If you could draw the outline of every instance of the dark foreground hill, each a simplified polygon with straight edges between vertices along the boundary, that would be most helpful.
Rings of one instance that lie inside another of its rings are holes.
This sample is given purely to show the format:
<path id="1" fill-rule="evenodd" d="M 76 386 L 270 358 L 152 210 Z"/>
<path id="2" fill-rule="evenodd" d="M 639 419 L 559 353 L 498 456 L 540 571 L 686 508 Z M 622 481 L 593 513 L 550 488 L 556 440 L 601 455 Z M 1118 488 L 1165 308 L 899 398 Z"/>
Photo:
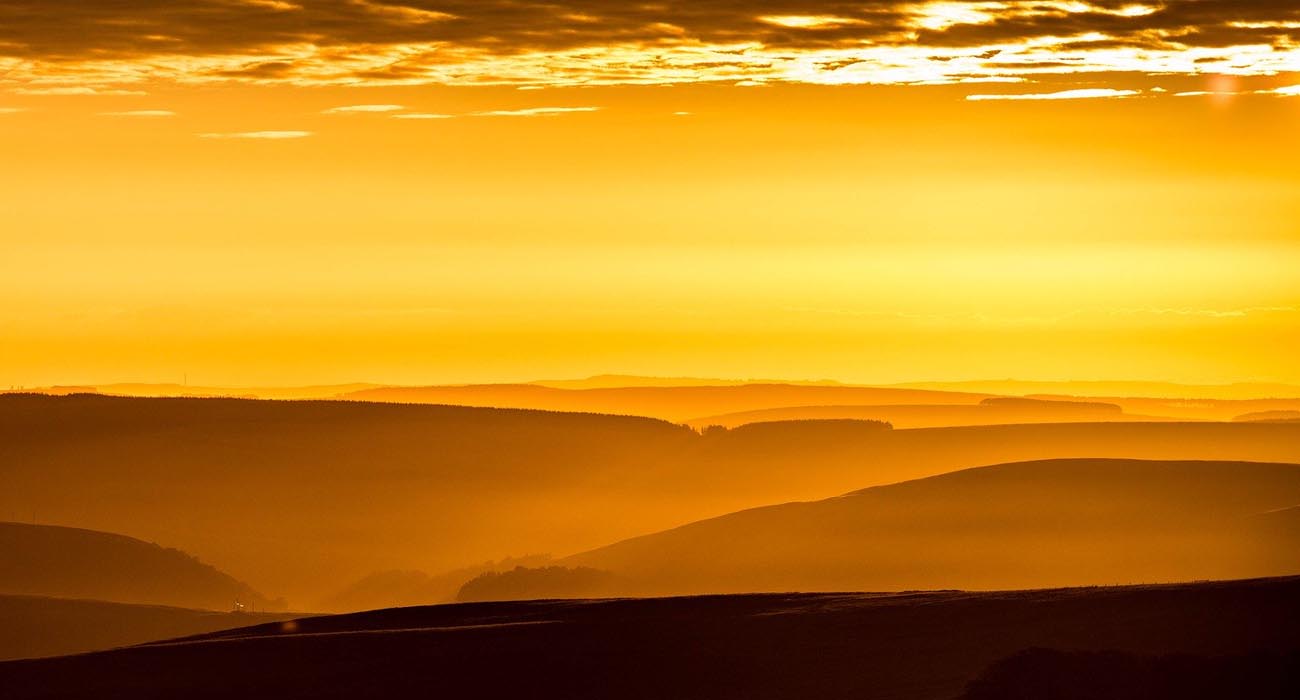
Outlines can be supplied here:
<path id="1" fill-rule="evenodd" d="M 1070 651 L 1031 649 L 1017 654 L 994 665 L 971 684 L 960 700 L 1219 700 L 1230 698 L 1257 700 L 1293 700 L 1300 696 L 1300 652 L 1283 653 L 1258 651 L 1246 654 L 1210 657 L 1185 654 L 1146 655 L 1111 651 Z"/>
<path id="2" fill-rule="evenodd" d="M 419 570 L 433 575 L 490 560 L 537 554 L 561 556 L 694 521 L 765 504 L 824 498 L 867 487 L 985 464 L 1063 457 L 1112 457 L 1300 462 L 1300 423 L 1081 423 L 894 430 L 859 421 L 810 421 L 754 425 L 701 435 L 685 427 L 647 418 L 463 407 L 345 402 L 0 395 L 0 513 L 104 531 L 121 532 L 179 547 L 293 606 L 310 609 L 351 582 L 385 570 Z M 412 601 L 399 595 L 385 601 L 386 607 Z"/>
<path id="3" fill-rule="evenodd" d="M 122 535 L 75 528 L 0 522 L 0 594 L 11 594 L 92 599 L 117 602 L 165 605 L 213 610 L 231 610 L 237 600 L 251 608 L 266 609 L 269 605 L 283 608 L 283 604 L 267 600 L 247 585 L 184 552 Z"/>
<path id="4" fill-rule="evenodd" d="M 149 605 L 138 605 L 89 600 L 64 599 L 45 597 L 0 595 L 0 660 L 73 654 L 137 644 L 156 640 L 197 634 L 293 618 L 294 613 L 232 613 Z"/>
<path id="5" fill-rule="evenodd" d="M 1106 650 L 1140 654 L 1188 654 L 1211 657 L 1257 653 L 1292 653 L 1300 647 L 1300 578 L 1234 582 L 998 593 L 780 594 L 663 599 L 469 604 L 387 610 L 253 627 L 184 640 L 80 656 L 0 664 L 0 686 L 9 700 L 36 698 L 413 698 L 417 697 L 708 700 L 824 699 L 951 700 L 993 663 L 1027 649 Z"/>
<path id="6" fill-rule="evenodd" d="M 560 561 L 560 565 L 593 567 L 619 576 L 622 594 L 665 594 L 801 590 L 888 590 L 926 588 L 989 589 L 1238 578 L 1300 574 L 1300 544 L 1289 508 L 1300 501 L 1300 465 L 1239 462 L 1174 462 L 1080 459 L 1016 463 L 964 470 L 930 478 L 867 489 L 836 498 L 753 509 L 629 540 Z"/>

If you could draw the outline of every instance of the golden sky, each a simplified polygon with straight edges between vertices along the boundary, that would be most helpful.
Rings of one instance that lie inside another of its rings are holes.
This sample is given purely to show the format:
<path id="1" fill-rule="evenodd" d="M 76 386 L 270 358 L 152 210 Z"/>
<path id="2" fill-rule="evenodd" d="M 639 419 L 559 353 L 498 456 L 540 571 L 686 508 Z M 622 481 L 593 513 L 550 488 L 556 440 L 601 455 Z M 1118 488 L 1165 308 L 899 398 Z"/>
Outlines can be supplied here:
<path id="1" fill-rule="evenodd" d="M 1300 5 L 1290 1 L 1056 2 L 571 1 L 133 0 L 111 3 L 9 0 L 0 11 L 0 386 L 138 380 L 225 384 L 287 384 L 361 380 L 402 383 L 531 379 L 608 372 L 838 379 L 863 382 L 979 378 L 1300 381 L 1300 45 Z"/>

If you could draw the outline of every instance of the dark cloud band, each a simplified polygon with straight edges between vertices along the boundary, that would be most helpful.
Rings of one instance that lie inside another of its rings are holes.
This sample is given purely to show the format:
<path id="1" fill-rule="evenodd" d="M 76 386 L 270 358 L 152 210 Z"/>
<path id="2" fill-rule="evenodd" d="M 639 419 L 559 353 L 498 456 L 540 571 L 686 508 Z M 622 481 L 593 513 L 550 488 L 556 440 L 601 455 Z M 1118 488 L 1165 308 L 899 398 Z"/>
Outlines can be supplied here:
<path id="1" fill-rule="evenodd" d="M 724 46 L 779 52 L 847 51 L 886 48 L 978 49 L 1055 40 L 1064 48 L 1167 51 L 1247 45 L 1284 53 L 1300 50 L 1300 3 L 1290 0 L 1062 0 L 906 2 L 895 0 L 664 0 L 640 2 L 601 0 L 114 0 L 6 0 L 0 4 L 0 57 L 48 65 L 186 57 L 242 57 L 210 69 L 205 78 L 260 80 L 292 79 L 303 67 L 303 57 L 340 62 L 350 52 L 395 57 L 356 69 L 358 80 L 417 80 L 430 75 L 429 67 L 541 53 L 635 47 L 643 50 L 655 71 L 686 52 L 687 60 L 676 63 L 677 75 L 690 77 L 690 51 L 711 46 L 713 63 Z M 636 66 L 592 62 L 593 78 L 604 80 L 610 70 L 636 72 Z M 583 69 L 580 56 L 561 69 L 580 82 Z M 855 62 L 853 56 L 831 56 L 827 63 Z M 702 75 L 716 77 L 717 71 L 696 65 Z M 752 69 L 753 61 L 742 61 L 737 74 Z"/>

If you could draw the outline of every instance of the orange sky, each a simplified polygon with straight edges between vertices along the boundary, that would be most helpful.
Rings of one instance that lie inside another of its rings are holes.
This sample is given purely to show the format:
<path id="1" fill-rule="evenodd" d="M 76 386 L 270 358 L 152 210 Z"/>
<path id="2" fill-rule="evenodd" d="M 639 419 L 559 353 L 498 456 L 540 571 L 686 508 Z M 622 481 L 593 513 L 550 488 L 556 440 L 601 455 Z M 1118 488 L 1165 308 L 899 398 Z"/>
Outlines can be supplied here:
<path id="1" fill-rule="evenodd" d="M 864 382 L 985 377 L 1300 381 L 1300 167 L 1300 12 L 1285 3 L 664 3 L 657 11 L 573 1 L 564 15 L 514 16 L 510 3 L 189 1 L 177 4 L 133 0 L 130 21 L 75 3 L 5 3 L 0 25 L 0 385 L 150 380 L 218 384 L 284 384 L 361 380 L 403 383 L 524 379 L 615 371 L 671 375 L 825 377 Z"/>

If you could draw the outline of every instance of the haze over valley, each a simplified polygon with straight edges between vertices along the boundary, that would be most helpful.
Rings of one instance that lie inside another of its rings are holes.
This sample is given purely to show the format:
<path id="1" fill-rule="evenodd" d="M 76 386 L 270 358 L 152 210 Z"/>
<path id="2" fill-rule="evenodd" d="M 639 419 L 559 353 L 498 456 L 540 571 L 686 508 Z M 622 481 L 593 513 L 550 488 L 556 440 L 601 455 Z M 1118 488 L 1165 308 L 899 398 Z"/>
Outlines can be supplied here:
<path id="1" fill-rule="evenodd" d="M 1206 0 L 546 0 L 0 0 L 0 700 L 405 698 L 684 700 L 1295 700 L 1300 690 L 1300 2 Z"/>

